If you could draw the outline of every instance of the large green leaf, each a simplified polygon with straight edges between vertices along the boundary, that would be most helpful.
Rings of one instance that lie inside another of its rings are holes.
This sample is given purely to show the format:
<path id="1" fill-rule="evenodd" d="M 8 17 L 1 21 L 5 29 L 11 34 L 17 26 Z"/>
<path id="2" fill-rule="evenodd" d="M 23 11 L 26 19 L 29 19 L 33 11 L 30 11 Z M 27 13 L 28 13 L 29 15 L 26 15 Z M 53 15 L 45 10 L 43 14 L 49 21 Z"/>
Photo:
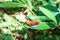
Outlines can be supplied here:
<path id="1" fill-rule="evenodd" d="M 46 22 L 40 22 L 38 25 L 30 27 L 32 28 L 30 29 L 42 30 L 46 30 L 52 28 L 48 25 L 47 24 Z"/>
<path id="2" fill-rule="evenodd" d="M 25 6 L 22 2 L 16 3 L 18 2 L 2 2 L 4 3 L 0 3 L 0 7 L 5 8 L 10 8 L 21 7 L 25 7 Z"/>
<path id="3" fill-rule="evenodd" d="M 29 18 L 32 20 L 36 20 L 47 21 L 53 21 L 51 19 L 45 16 L 30 16 Z"/>
<path id="4" fill-rule="evenodd" d="M 57 22 L 55 16 L 52 12 L 47 9 L 43 7 L 39 7 L 39 11 L 40 9 L 43 13 L 44 14 L 51 19 L 57 24 Z"/>

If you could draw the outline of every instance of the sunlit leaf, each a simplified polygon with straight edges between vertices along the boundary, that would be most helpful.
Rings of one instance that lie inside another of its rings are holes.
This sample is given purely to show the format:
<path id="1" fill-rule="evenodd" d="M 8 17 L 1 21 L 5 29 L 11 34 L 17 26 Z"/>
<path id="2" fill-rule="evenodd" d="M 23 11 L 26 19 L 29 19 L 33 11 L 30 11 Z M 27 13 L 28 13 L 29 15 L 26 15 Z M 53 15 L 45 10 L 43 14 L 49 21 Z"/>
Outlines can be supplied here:
<path id="1" fill-rule="evenodd" d="M 0 3 L 0 7 L 5 8 L 11 8 L 20 7 L 24 7 L 26 6 L 22 3 L 12 2 L 2 2 L 4 3 Z"/>
<path id="2" fill-rule="evenodd" d="M 53 21 L 51 19 L 45 16 L 30 16 L 29 18 L 32 20 L 39 20 L 44 21 L 48 20 L 49 21 Z"/>
<path id="3" fill-rule="evenodd" d="M 57 22 L 54 14 L 47 9 L 43 7 L 39 7 L 39 11 L 40 9 L 43 13 L 44 14 L 52 20 L 57 24 Z"/>
<path id="4" fill-rule="evenodd" d="M 52 28 L 48 25 L 47 24 L 46 22 L 40 22 L 38 25 L 30 27 L 33 29 L 40 30 L 46 30 Z"/>
<path id="5" fill-rule="evenodd" d="M 14 24 L 16 21 L 8 15 L 6 14 L 4 14 L 4 19 L 9 23 L 14 25 Z"/>

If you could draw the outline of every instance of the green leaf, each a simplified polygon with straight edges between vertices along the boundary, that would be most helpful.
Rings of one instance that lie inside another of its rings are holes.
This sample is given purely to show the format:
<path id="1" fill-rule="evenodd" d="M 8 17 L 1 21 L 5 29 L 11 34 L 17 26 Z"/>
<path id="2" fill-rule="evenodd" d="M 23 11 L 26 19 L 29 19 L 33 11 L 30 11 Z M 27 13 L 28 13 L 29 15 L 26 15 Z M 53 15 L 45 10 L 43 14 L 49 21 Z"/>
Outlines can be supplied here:
<path id="1" fill-rule="evenodd" d="M 6 14 L 3 15 L 5 20 L 10 24 L 14 25 L 16 22 L 16 20 L 15 20 L 8 15 Z"/>
<path id="2" fill-rule="evenodd" d="M 25 5 L 23 3 L 19 2 L 20 3 L 14 2 L 2 2 L 1 4 L 0 2 L 0 7 L 5 8 L 10 8 L 21 7 L 25 7 Z"/>
<path id="3" fill-rule="evenodd" d="M 43 7 L 39 7 L 39 11 L 40 9 L 43 13 L 44 14 L 52 20 L 57 24 L 57 22 L 55 16 L 52 12 L 47 9 Z"/>
<path id="4" fill-rule="evenodd" d="M 51 19 L 45 16 L 30 16 L 29 18 L 32 20 L 39 20 L 44 21 L 48 20 L 49 21 L 53 21 Z"/>
<path id="5" fill-rule="evenodd" d="M 13 25 L 13 27 L 15 23 L 18 23 L 18 25 L 23 26 L 22 24 L 15 19 L 6 14 L 2 15 L 4 16 L 4 18 L 8 23 Z"/>
<path id="6" fill-rule="evenodd" d="M 47 24 L 46 22 L 40 22 L 38 25 L 30 27 L 32 28 L 30 29 L 42 30 L 46 30 L 52 28 L 48 25 Z"/>

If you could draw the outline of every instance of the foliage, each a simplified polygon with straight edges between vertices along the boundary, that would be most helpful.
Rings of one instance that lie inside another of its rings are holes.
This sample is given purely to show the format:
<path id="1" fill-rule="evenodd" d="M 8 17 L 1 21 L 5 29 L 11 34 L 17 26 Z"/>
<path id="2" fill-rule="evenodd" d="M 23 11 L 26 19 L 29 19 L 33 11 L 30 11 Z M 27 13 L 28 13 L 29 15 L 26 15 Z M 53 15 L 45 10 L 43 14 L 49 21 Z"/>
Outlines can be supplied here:
<path id="1" fill-rule="evenodd" d="M 58 6 L 60 1 L 58 0 L 0 0 L 0 32 L 1 40 L 18 40 L 16 39 L 21 40 L 50 40 L 48 39 L 53 40 L 59 40 L 59 37 L 58 39 L 59 36 L 55 36 L 60 33 L 59 29 L 60 31 L 60 10 L 59 6 Z"/>

